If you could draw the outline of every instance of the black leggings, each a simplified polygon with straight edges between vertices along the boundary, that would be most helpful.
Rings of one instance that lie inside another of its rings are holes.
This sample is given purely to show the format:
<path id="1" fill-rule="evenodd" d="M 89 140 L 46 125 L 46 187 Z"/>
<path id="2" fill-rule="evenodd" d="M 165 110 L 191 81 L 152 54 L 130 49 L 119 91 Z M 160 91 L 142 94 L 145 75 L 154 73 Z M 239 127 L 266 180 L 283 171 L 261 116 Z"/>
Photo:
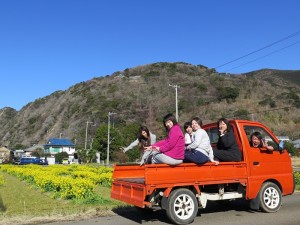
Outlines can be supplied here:
<path id="1" fill-rule="evenodd" d="M 217 149 L 212 152 L 214 152 L 214 156 L 216 160 L 225 162 L 232 162 L 230 161 L 236 162 L 241 161 L 241 153 L 239 152 L 234 152 L 226 150 L 221 150 Z"/>

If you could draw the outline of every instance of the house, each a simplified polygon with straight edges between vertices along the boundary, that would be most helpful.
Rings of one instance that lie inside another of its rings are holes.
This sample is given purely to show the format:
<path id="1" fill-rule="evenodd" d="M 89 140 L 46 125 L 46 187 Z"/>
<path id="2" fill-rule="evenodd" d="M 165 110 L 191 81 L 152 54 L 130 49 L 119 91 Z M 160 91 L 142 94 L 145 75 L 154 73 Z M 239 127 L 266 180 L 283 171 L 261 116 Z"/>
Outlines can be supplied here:
<path id="1" fill-rule="evenodd" d="M 279 141 L 290 141 L 290 138 L 287 136 L 275 136 L 277 137 Z M 273 141 L 270 137 L 265 137 L 265 140 L 266 142 Z"/>
<path id="2" fill-rule="evenodd" d="M 75 144 L 74 144 L 68 139 L 53 138 L 48 140 L 47 144 L 44 145 L 44 152 L 46 153 L 50 153 L 51 155 L 52 156 L 56 154 L 61 152 L 65 152 L 68 153 L 69 156 L 74 155 L 75 151 Z"/>
<path id="3" fill-rule="evenodd" d="M 275 136 L 281 141 L 291 141 L 289 137 L 287 136 Z"/>

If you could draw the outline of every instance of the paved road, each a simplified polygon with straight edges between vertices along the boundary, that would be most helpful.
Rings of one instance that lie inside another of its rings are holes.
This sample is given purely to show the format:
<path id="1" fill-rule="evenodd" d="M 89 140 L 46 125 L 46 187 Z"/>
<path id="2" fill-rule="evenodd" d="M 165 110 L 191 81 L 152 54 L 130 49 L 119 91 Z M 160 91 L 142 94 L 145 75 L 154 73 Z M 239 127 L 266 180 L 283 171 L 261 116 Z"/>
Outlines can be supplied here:
<path id="1" fill-rule="evenodd" d="M 264 213 L 250 210 L 245 202 L 246 201 L 234 201 L 228 206 L 221 205 L 214 202 L 209 202 L 206 209 L 201 209 L 193 224 L 194 225 L 214 225 L 218 224 L 227 225 L 239 225 L 243 224 L 252 225 L 300 225 L 300 191 L 290 196 L 283 197 L 282 208 L 276 213 Z M 163 210 L 161 210 L 154 212 L 142 212 L 139 210 L 131 208 L 127 210 L 115 211 L 115 215 L 106 217 L 99 217 L 86 220 L 50 223 L 46 225 L 121 225 L 144 224 L 158 225 L 165 224 L 169 225 L 171 224 Z"/>

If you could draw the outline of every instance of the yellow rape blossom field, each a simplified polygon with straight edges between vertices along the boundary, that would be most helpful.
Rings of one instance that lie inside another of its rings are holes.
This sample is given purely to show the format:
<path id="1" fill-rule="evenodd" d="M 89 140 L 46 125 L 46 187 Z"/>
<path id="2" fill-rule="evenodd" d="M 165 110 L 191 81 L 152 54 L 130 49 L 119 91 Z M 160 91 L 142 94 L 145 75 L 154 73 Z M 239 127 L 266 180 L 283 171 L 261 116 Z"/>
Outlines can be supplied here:
<path id="1" fill-rule="evenodd" d="M 38 221 L 53 221 L 86 217 L 103 214 L 104 215 L 110 214 L 112 208 L 117 207 L 124 206 L 124 204 L 110 199 L 110 188 L 112 180 L 112 168 L 103 166 L 85 165 L 52 165 L 48 166 L 32 165 L 21 166 L 11 165 L 0 165 L 0 217 L 1 225 L 34 223 Z"/>

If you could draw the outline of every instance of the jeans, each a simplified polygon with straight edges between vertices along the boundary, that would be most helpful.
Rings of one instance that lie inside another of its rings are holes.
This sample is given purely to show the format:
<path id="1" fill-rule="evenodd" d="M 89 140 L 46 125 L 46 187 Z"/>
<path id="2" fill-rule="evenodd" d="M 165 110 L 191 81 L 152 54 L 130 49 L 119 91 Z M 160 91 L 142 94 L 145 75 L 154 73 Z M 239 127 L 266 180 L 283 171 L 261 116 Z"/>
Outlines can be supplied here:
<path id="1" fill-rule="evenodd" d="M 193 162 L 197 164 L 203 164 L 209 161 L 209 160 L 208 156 L 207 156 L 201 152 L 193 149 L 191 150 L 186 150 L 185 153 L 185 157 L 184 162 Z"/>

